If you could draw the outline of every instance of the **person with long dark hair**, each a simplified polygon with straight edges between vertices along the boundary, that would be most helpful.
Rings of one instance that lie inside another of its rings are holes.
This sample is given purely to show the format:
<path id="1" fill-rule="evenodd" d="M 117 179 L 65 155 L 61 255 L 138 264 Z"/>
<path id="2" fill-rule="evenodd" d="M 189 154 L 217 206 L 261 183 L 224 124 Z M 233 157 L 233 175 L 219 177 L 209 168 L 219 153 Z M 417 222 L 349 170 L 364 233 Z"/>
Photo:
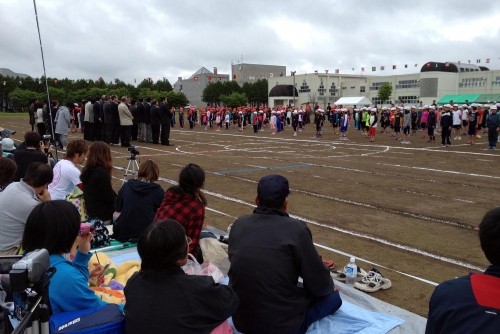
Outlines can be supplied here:
<path id="1" fill-rule="evenodd" d="M 155 221 L 170 219 L 176 219 L 186 230 L 186 235 L 193 240 L 189 247 L 189 252 L 197 258 L 199 262 L 203 262 L 199 241 L 202 228 L 204 224 L 205 209 L 207 202 L 205 197 L 201 191 L 204 185 L 205 179 L 205 173 L 201 167 L 196 164 L 190 163 L 182 169 L 179 175 L 179 184 L 168 189 L 162 202 L 156 213 Z"/>
<path id="2" fill-rule="evenodd" d="M 96 141 L 90 147 L 87 156 L 86 164 L 83 169 L 80 178 L 83 184 L 85 207 L 90 218 L 98 218 L 106 224 L 111 223 L 115 205 L 116 194 L 112 187 L 111 181 L 112 171 L 112 160 L 109 145 L 101 141 Z"/>

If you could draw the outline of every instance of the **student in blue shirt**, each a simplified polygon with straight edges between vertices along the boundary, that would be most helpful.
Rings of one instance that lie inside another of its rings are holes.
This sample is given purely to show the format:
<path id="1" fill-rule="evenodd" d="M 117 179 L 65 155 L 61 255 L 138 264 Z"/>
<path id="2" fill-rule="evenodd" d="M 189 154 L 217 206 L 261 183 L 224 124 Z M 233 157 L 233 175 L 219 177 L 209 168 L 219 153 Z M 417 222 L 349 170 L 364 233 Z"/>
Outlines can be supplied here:
<path id="1" fill-rule="evenodd" d="M 87 229 L 80 236 L 80 214 L 72 203 L 62 200 L 55 200 L 41 203 L 35 207 L 27 219 L 22 242 L 22 247 L 26 253 L 39 249 L 46 248 L 50 255 L 50 266 L 55 267 L 56 271 L 50 281 L 49 290 L 49 296 L 53 314 L 88 309 L 103 305 L 105 302 L 101 301 L 88 286 L 89 275 L 88 262 L 91 256 L 90 252 L 90 242 L 93 234 Z M 70 251 L 76 240 L 78 249 L 73 260 L 70 260 Z"/>

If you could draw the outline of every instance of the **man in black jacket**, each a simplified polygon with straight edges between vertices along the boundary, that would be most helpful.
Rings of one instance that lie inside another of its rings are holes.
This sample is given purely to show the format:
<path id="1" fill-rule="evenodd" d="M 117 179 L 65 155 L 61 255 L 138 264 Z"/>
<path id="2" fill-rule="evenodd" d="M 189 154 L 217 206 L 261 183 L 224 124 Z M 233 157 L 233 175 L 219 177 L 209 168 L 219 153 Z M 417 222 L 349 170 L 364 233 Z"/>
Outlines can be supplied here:
<path id="1" fill-rule="evenodd" d="M 266 175 L 258 182 L 256 202 L 257 207 L 252 214 L 238 218 L 232 226 L 229 237 L 229 258 L 231 265 L 229 272 L 230 284 L 240 298 L 240 304 L 233 316 L 233 322 L 238 330 L 245 333 L 305 333 L 310 324 L 335 312 L 342 304 L 339 293 L 335 288 L 328 269 L 324 266 L 314 246 L 311 233 L 306 224 L 299 220 L 291 218 L 286 212 L 289 192 L 288 180 L 280 175 Z M 299 277 L 303 278 L 303 284 L 299 283 Z"/>
<path id="2" fill-rule="evenodd" d="M 452 106 L 448 104 L 444 106 L 444 111 L 442 112 L 440 124 L 442 129 L 441 135 L 442 139 L 442 146 L 447 146 L 451 145 L 450 136 L 451 138 L 451 128 L 453 123 L 453 119 L 452 114 L 450 110 Z"/>
<path id="3" fill-rule="evenodd" d="M 161 145 L 169 146 L 173 146 L 169 141 L 172 114 L 171 109 L 167 102 L 167 97 L 162 97 L 161 100 L 159 107 L 160 116 L 161 120 L 161 130 L 160 139 Z"/>
<path id="4" fill-rule="evenodd" d="M 152 143 L 155 144 L 159 144 L 160 131 L 161 119 L 160 115 L 160 111 L 157 100 L 153 100 L 151 103 L 150 116 L 150 122 L 152 137 Z"/>
<path id="5" fill-rule="evenodd" d="M 137 105 L 137 109 L 136 109 L 138 125 L 138 131 L 137 140 L 140 142 L 145 142 L 145 136 L 146 130 L 145 117 L 144 113 L 145 113 L 143 101 L 143 98 L 139 98 Z"/>
<path id="6" fill-rule="evenodd" d="M 150 111 L 151 109 L 151 98 L 147 98 L 145 103 L 144 104 L 144 118 L 145 128 L 146 130 L 144 134 L 144 140 L 149 143 L 153 143 L 152 136 L 151 119 L 151 115 Z"/>

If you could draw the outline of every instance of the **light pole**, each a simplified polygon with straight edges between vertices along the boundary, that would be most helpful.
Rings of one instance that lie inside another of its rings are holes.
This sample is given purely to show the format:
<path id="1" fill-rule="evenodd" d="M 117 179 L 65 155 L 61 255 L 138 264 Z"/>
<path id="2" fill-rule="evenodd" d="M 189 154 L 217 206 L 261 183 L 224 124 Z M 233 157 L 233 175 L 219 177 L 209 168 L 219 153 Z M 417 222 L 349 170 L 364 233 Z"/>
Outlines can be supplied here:
<path id="1" fill-rule="evenodd" d="M 329 70 L 327 68 L 325 71 L 326 76 L 325 85 L 326 89 L 325 90 L 325 95 L 324 110 L 326 110 L 327 106 L 327 102 L 328 86 L 328 74 Z"/>
<path id="2" fill-rule="evenodd" d="M 296 92 L 295 83 L 295 77 L 296 71 L 291 71 L 291 75 L 293 76 L 293 87 L 292 91 L 293 97 L 293 105 L 294 109 L 296 107 L 295 98 L 295 90 Z"/>

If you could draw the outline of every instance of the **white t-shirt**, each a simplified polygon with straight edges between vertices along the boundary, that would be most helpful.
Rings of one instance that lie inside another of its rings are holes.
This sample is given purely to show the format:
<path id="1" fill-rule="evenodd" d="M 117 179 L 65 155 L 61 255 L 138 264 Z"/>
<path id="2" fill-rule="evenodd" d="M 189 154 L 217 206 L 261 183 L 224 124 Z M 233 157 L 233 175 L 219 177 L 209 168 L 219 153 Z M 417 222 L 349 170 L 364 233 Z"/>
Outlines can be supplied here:
<path id="1" fill-rule="evenodd" d="M 452 110 L 453 121 L 453 125 L 461 125 L 461 111 L 459 110 L 454 110 L 453 112 Z"/>
<path id="2" fill-rule="evenodd" d="M 63 159 L 56 164 L 53 169 L 53 181 L 49 184 L 48 189 L 52 200 L 61 199 L 65 199 L 66 195 L 70 194 L 74 189 L 75 186 L 81 183 L 80 178 L 81 171 L 69 160 Z"/>
<path id="3" fill-rule="evenodd" d="M 462 120 L 467 121 L 468 121 L 468 117 L 469 111 L 466 109 L 465 108 L 462 112 Z"/>

